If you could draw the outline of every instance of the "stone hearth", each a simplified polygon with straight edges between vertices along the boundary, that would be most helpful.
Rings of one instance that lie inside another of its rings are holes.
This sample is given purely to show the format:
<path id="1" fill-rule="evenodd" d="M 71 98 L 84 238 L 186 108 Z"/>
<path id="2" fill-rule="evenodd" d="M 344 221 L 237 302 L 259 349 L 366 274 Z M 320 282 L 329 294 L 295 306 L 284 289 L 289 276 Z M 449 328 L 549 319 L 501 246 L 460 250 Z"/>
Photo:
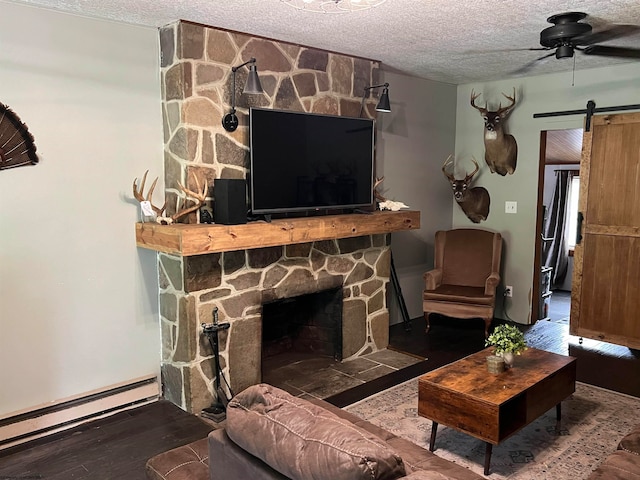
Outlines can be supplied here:
<path id="1" fill-rule="evenodd" d="M 218 307 L 220 322 L 230 322 L 230 328 L 220 334 L 221 366 L 235 393 L 261 380 L 261 316 L 263 303 L 341 287 L 343 293 L 342 330 L 342 357 L 346 360 L 387 348 L 389 316 L 386 304 L 386 294 L 390 272 L 389 234 L 368 236 L 248 250 L 184 257 L 163 254 L 159 255 L 163 349 L 162 353 L 164 397 L 188 411 L 196 413 L 214 401 L 213 385 L 214 369 L 211 348 L 202 333 L 201 324 L 211 322 L 214 307 Z"/>

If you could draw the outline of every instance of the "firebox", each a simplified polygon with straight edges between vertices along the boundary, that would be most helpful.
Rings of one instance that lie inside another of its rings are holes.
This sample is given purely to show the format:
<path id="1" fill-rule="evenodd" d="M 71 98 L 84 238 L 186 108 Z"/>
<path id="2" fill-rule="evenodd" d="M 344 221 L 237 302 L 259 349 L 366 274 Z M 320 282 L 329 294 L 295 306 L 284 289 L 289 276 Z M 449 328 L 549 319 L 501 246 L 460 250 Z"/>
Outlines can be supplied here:
<path id="1" fill-rule="evenodd" d="M 342 306 L 343 294 L 342 287 L 279 300 L 263 305 L 262 320 L 262 375 L 271 368 L 291 362 L 314 357 L 328 357 L 338 361 L 342 361 Z"/>

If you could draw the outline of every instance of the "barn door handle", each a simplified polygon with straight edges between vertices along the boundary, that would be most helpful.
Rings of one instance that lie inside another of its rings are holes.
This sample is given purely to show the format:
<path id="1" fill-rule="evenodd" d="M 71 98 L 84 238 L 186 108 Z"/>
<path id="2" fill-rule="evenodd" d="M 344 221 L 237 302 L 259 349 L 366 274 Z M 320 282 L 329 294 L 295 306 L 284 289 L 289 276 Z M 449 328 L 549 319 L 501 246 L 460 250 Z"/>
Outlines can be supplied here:
<path id="1" fill-rule="evenodd" d="M 578 212 L 577 218 L 576 239 L 576 245 L 580 244 L 582 240 L 583 237 L 582 232 L 582 228 L 584 217 L 583 213 L 582 212 Z"/>

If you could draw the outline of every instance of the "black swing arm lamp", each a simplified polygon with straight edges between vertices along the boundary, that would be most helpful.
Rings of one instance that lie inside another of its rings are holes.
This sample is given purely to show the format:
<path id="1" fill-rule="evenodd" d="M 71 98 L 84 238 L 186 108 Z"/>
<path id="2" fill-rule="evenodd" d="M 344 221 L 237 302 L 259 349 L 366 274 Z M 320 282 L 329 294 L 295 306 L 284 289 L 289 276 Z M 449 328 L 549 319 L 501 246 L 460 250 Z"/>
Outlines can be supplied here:
<path id="1" fill-rule="evenodd" d="M 250 64 L 249 73 L 243 92 L 245 94 L 261 94 L 263 91 L 257 72 L 256 59 L 252 57 L 247 61 L 237 66 L 232 67 L 231 111 L 222 118 L 222 124 L 225 130 L 232 132 L 236 130 L 238 126 L 238 119 L 236 115 L 235 100 L 236 78 L 236 72 L 241 68 Z"/>
<path id="2" fill-rule="evenodd" d="M 383 84 L 369 86 L 365 87 L 360 110 L 359 117 L 362 117 L 364 110 L 365 102 L 368 95 L 369 90 L 377 88 L 383 87 L 378 104 L 376 107 L 376 111 L 383 112 L 389 112 L 391 111 L 388 91 L 389 87 L 389 83 L 385 83 Z"/>

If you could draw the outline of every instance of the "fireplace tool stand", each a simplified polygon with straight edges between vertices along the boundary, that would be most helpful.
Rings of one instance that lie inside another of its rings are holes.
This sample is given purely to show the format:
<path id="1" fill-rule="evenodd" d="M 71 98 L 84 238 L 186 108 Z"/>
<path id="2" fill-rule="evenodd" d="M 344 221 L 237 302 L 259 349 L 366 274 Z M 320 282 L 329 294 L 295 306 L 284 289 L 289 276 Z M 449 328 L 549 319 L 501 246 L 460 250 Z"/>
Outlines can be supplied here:
<path id="1" fill-rule="evenodd" d="M 218 308 L 214 306 L 213 315 L 213 323 L 207 324 L 205 323 L 201 324 L 204 333 L 207 337 L 212 348 L 214 356 L 215 368 L 215 379 L 214 388 L 217 398 L 210 407 L 204 408 L 200 414 L 216 422 L 220 422 L 226 418 L 226 408 L 228 403 L 234 394 L 220 367 L 219 344 L 218 332 L 229 329 L 230 323 L 218 323 Z M 229 393 L 229 397 L 222 384 L 223 379 Z"/>
<path id="2" fill-rule="evenodd" d="M 402 291 L 394 263 L 393 259 L 393 255 L 391 253 L 390 268 L 391 278 L 393 289 L 396 295 L 397 300 L 401 315 L 402 315 L 404 328 L 406 332 L 411 332 L 412 328 L 411 319 L 408 312 L 404 299 Z"/>

